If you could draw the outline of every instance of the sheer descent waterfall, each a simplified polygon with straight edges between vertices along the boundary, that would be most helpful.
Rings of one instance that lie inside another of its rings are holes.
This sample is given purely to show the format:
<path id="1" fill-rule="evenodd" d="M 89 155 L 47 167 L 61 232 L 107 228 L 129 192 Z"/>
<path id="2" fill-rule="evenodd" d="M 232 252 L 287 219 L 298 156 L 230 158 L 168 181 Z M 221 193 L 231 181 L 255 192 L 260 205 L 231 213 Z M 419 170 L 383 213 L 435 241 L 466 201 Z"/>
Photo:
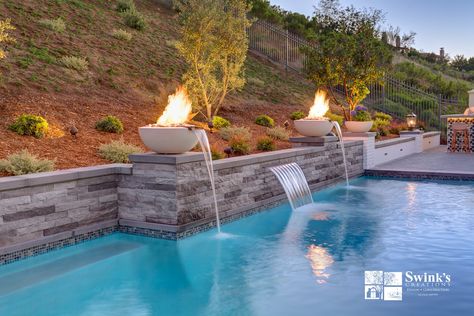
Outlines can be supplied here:
<path id="1" fill-rule="evenodd" d="M 215 184 L 214 172 L 213 167 L 212 154 L 210 148 L 209 141 L 205 130 L 201 129 L 192 129 L 193 133 L 195 134 L 197 138 L 205 158 L 206 167 L 209 175 L 213 195 L 214 203 L 216 218 L 216 223 L 217 229 L 219 233 L 221 232 L 220 225 L 220 220 L 217 201 L 216 195 Z"/>
<path id="2" fill-rule="evenodd" d="M 280 182 L 283 187 L 292 208 L 294 210 L 298 208 L 307 204 L 312 204 L 313 200 L 311 192 L 306 179 L 302 170 L 297 163 L 291 163 L 290 164 L 280 165 L 282 166 L 271 167 L 270 169 L 276 176 Z"/>

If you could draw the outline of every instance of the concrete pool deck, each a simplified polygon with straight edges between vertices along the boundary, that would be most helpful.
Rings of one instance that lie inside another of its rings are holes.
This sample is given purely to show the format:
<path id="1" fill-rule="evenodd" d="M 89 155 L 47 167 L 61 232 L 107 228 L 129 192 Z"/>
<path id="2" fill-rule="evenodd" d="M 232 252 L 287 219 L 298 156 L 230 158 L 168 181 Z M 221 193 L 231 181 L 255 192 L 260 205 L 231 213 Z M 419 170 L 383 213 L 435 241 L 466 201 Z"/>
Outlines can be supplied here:
<path id="1" fill-rule="evenodd" d="M 373 176 L 393 176 L 415 178 L 430 178 L 474 180 L 474 155 L 463 153 L 448 153 L 445 146 L 439 146 L 429 150 L 385 163 L 377 165 L 374 167 L 366 170 L 366 175 Z"/>

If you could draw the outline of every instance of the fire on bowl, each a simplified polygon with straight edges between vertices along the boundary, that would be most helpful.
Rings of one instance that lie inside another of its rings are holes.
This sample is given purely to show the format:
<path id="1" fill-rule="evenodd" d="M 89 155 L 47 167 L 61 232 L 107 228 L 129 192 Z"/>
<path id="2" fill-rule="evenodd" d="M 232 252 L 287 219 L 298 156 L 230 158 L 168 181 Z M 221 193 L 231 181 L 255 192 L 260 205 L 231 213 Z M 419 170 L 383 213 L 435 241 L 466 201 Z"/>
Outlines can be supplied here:
<path id="1" fill-rule="evenodd" d="M 156 153 L 169 154 L 176 154 L 183 153 L 190 150 L 195 147 L 198 141 L 193 131 L 186 127 L 179 126 L 175 127 L 157 126 L 150 125 L 139 128 L 139 134 L 141 139 L 145 145 Z"/>
<path id="2" fill-rule="evenodd" d="M 333 126 L 332 122 L 328 120 L 321 120 L 303 119 L 295 120 L 294 122 L 296 130 L 303 136 L 318 137 L 324 136 L 328 134 L 332 130 Z"/>

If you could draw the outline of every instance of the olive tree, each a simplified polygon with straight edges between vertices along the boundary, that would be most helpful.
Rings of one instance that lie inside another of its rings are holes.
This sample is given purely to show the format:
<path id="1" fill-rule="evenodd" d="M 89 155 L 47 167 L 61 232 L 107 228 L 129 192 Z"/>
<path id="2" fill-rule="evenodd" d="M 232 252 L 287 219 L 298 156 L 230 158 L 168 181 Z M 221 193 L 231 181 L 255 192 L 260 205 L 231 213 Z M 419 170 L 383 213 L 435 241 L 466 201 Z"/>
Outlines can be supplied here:
<path id="1" fill-rule="evenodd" d="M 319 87 L 328 90 L 333 101 L 341 107 L 346 120 L 351 120 L 351 111 L 370 93 L 369 88 L 370 84 L 382 83 L 384 74 L 389 68 L 391 64 L 392 55 L 388 46 L 380 40 L 378 25 L 384 16 L 377 10 L 358 10 L 353 7 L 342 8 L 337 0 L 322 0 L 316 10 L 313 20 L 317 38 L 314 46 L 308 47 L 303 50 L 307 57 L 307 61 L 305 69 L 307 77 Z M 343 97 L 338 97 L 334 90 L 336 86 L 342 87 Z"/>
<path id="2" fill-rule="evenodd" d="M 245 0 L 187 0 L 176 3 L 181 24 L 181 37 L 177 42 L 176 46 L 181 56 L 188 66 L 183 76 L 184 83 L 193 100 L 194 106 L 210 121 L 217 114 L 223 103 L 226 96 L 231 92 L 244 86 L 243 66 L 245 61 L 248 48 L 248 41 L 246 30 L 251 23 L 247 15 L 249 8 Z"/>

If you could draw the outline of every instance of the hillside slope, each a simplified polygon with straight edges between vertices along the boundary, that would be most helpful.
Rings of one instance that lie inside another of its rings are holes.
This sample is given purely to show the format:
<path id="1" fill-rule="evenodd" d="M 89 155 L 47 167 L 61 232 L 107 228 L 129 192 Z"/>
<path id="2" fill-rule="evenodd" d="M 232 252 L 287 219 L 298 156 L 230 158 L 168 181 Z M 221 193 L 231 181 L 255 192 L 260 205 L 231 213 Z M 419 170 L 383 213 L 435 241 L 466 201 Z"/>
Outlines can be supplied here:
<path id="1" fill-rule="evenodd" d="M 161 112 L 167 96 L 179 83 L 184 66 L 173 46 L 173 41 L 177 39 L 178 29 L 175 13 L 151 0 L 136 0 L 137 8 L 146 17 L 147 27 L 142 32 L 127 28 L 116 8 L 116 1 L 70 0 L 5 0 L 0 3 L 0 19 L 11 18 L 16 30 L 12 33 L 18 42 L 8 48 L 8 57 L 0 62 L 0 159 L 25 148 L 42 157 L 56 160 L 56 167 L 61 168 L 107 163 L 97 155 L 97 148 L 102 144 L 122 137 L 128 142 L 140 145 L 137 130 L 139 126 L 154 122 Z M 230 96 L 221 114 L 238 125 L 247 124 L 259 114 L 271 114 L 280 125 L 288 119 L 289 112 L 301 109 L 312 102 L 314 88 L 300 77 L 289 74 L 254 56 L 249 56 L 246 63 L 247 84 L 243 90 Z M 19 136 L 7 129 L 15 117 L 23 113 L 41 114 L 49 121 L 52 131 L 46 138 L 40 139 Z M 94 129 L 95 121 L 108 114 L 117 116 L 124 122 L 125 132 L 121 135 L 102 133 Z M 82 72 L 62 67 L 60 59 L 65 56 L 85 57 L 88 62 L 88 69 Z M 44 19 L 55 19 L 59 17 L 65 21 L 66 29 L 61 33 L 56 33 L 39 23 Z M 131 41 L 119 40 L 112 36 L 112 31 L 122 29 L 132 33 Z M 79 128 L 79 136 L 76 140 L 69 135 L 68 130 L 73 124 Z M 255 125 L 251 129 L 258 135 L 264 132 L 263 128 Z M 212 141 L 221 147 L 225 145 L 214 136 Z"/>

